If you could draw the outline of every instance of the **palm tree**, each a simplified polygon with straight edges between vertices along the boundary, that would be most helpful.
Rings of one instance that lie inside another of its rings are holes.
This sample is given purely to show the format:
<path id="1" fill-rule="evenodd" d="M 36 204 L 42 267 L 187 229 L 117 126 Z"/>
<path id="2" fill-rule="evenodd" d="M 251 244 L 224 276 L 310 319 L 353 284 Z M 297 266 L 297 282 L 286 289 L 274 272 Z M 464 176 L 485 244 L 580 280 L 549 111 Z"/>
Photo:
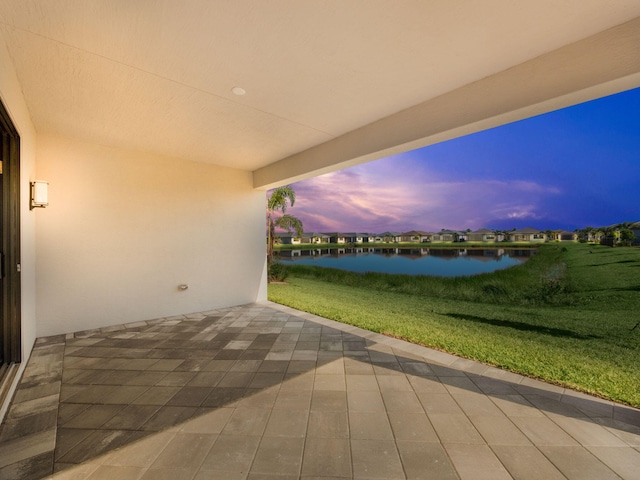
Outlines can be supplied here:
<path id="1" fill-rule="evenodd" d="M 270 267 L 273 260 L 273 248 L 275 236 L 275 227 L 289 231 L 295 230 L 298 237 L 302 237 L 303 229 L 302 222 L 297 218 L 291 215 L 285 213 L 289 203 L 292 207 L 295 202 L 295 192 L 292 187 L 287 185 L 274 189 L 271 194 L 267 199 L 266 209 L 267 219 L 267 255 L 268 267 Z M 273 215 L 279 212 L 283 214 L 279 216 Z"/>

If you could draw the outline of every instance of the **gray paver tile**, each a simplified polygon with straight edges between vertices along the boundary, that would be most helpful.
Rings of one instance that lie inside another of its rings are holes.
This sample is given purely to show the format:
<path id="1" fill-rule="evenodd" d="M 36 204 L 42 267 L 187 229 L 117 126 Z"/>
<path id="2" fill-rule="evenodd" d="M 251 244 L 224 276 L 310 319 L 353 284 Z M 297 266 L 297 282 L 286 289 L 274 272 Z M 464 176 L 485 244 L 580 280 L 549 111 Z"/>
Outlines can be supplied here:
<path id="1" fill-rule="evenodd" d="M 229 370 L 229 371 L 240 372 L 257 372 L 260 368 L 263 363 L 263 360 L 256 360 L 240 359 L 235 361 Z"/>
<path id="2" fill-rule="evenodd" d="M 288 437 L 304 438 L 306 433 L 309 414 L 309 410 L 284 410 L 272 410 L 272 411 L 263 436 Z"/>
<path id="3" fill-rule="evenodd" d="M 131 402 L 131 404 L 150 405 L 165 405 L 180 389 L 180 387 L 162 386 L 152 386 L 141 395 Z"/>
<path id="4" fill-rule="evenodd" d="M 172 371 L 167 373 L 156 385 L 159 386 L 185 386 L 196 374 L 196 372 L 180 372 Z"/>
<path id="5" fill-rule="evenodd" d="M 213 390 L 211 387 L 200 387 L 184 386 L 165 404 L 171 406 L 191 406 L 196 407 L 200 406 Z"/>
<path id="6" fill-rule="evenodd" d="M 514 395 L 518 393 L 513 384 L 512 383 L 497 379 L 484 376 L 475 376 L 471 379 L 483 393 L 493 395 L 497 394 L 502 395 Z"/>
<path id="7" fill-rule="evenodd" d="M 55 458 L 60 458 L 68 452 L 69 450 L 77 445 L 91 434 L 94 430 L 84 429 L 76 429 L 58 428 L 55 434 Z"/>
<path id="8" fill-rule="evenodd" d="M 285 374 L 284 380 L 280 387 L 280 391 L 309 391 L 313 390 L 313 388 L 315 377 L 315 373 L 313 370 L 308 372 L 302 373 L 289 373 Z"/>
<path id="9" fill-rule="evenodd" d="M 160 454 L 174 437 L 176 433 L 170 432 L 162 432 L 150 435 L 142 439 L 123 448 L 120 448 L 108 454 L 100 460 L 102 464 L 106 465 L 142 467 L 146 468 L 150 467 Z"/>
<path id="10" fill-rule="evenodd" d="M 531 441 L 506 417 L 495 417 L 491 416 L 485 417 L 475 417 L 469 417 L 474 426 L 484 438 L 487 444 L 492 445 L 512 445 L 516 446 L 531 445 Z"/>
<path id="11" fill-rule="evenodd" d="M 290 475 L 294 476 L 299 475 L 301 467 L 304 443 L 304 438 L 278 437 L 266 437 L 265 435 L 260 443 L 252 466 L 250 472 L 274 475 Z"/>
<path id="12" fill-rule="evenodd" d="M 633 408 L 622 405 L 614 405 L 613 419 L 633 426 L 640 427 L 640 409 Z"/>
<path id="13" fill-rule="evenodd" d="M 478 394 L 470 393 L 468 394 L 454 394 L 453 396 L 455 400 L 465 413 L 469 416 L 483 416 L 504 417 L 504 413 L 484 394 Z"/>
<path id="14" fill-rule="evenodd" d="M 607 430 L 621 439 L 629 446 L 640 447 L 640 427 L 624 423 L 617 420 L 605 418 L 597 418 L 593 420 L 608 429 Z"/>
<path id="15" fill-rule="evenodd" d="M 87 477 L 87 480 L 110 480 L 116 478 L 119 480 L 138 480 L 144 472 L 144 469 L 139 467 L 125 466 L 101 465 Z"/>
<path id="16" fill-rule="evenodd" d="M 379 478 L 384 479 L 405 478 L 399 454 L 394 440 L 365 440 L 351 439 L 352 460 L 354 477 L 359 478 Z"/>
<path id="17" fill-rule="evenodd" d="M 461 443 L 468 444 L 483 444 L 485 443 L 481 436 L 467 417 L 463 415 L 455 414 L 436 414 L 428 416 L 433 425 L 442 443 L 447 444 Z"/>
<path id="18" fill-rule="evenodd" d="M 373 375 L 374 373 L 373 367 L 368 361 L 357 359 L 348 359 L 352 361 L 345 361 L 345 373 L 349 375 Z"/>
<path id="19" fill-rule="evenodd" d="M 259 436 L 263 434 L 270 414 L 270 409 L 264 408 L 236 408 L 226 424 L 222 432 L 225 435 L 246 435 Z"/>
<path id="20" fill-rule="evenodd" d="M 271 408 L 273 407 L 279 392 L 279 384 L 268 388 L 250 388 L 246 389 L 243 398 L 238 401 L 237 406 L 251 408 Z M 298 406 L 293 407 L 298 409 Z"/>
<path id="21" fill-rule="evenodd" d="M 257 372 L 253 377 L 248 387 L 251 388 L 258 388 L 258 389 L 271 387 L 272 386 L 279 385 L 282 381 L 284 377 L 284 373 L 269 373 Z"/>
<path id="22" fill-rule="evenodd" d="M 491 395 L 491 399 L 508 417 L 543 417 L 544 415 L 541 411 L 534 406 L 522 396 L 518 394 L 519 395 Z"/>
<path id="23" fill-rule="evenodd" d="M 195 407 L 169 406 L 163 406 L 140 428 L 145 431 L 160 431 L 177 425 L 191 418 L 197 410 Z"/>
<path id="24" fill-rule="evenodd" d="M 376 440 L 393 440 L 393 434 L 389 420 L 385 414 L 357 412 L 349 411 L 349 425 L 350 437 L 353 439 Z"/>
<path id="25" fill-rule="evenodd" d="M 482 394 L 482 392 L 472 380 L 466 376 L 439 376 L 440 380 L 450 394 L 458 394 L 462 395 L 475 393 Z"/>
<path id="26" fill-rule="evenodd" d="M 340 391 L 334 391 L 314 390 L 312 395 L 311 406 L 311 411 L 347 411 L 347 397 L 346 392 Z"/>
<path id="27" fill-rule="evenodd" d="M 229 371 L 225 375 L 219 382 L 217 385 L 218 388 L 235 388 L 248 387 L 254 377 L 255 373 L 251 372 L 238 372 Z"/>
<path id="28" fill-rule="evenodd" d="M 422 413 L 425 412 L 416 394 L 412 391 L 400 391 L 396 392 L 385 390 L 382 394 L 385 407 L 388 412 Z"/>
<path id="29" fill-rule="evenodd" d="M 385 407 L 382 395 L 377 391 L 348 391 L 347 395 L 349 410 L 352 412 L 377 412 L 383 414 L 385 413 Z"/>
<path id="30" fill-rule="evenodd" d="M 586 414 L 577 408 L 569 404 L 563 402 L 558 399 L 552 398 L 542 395 L 525 395 L 526 398 L 535 406 L 547 414 L 557 414 L 565 416 L 580 418 L 587 418 Z"/>
<path id="31" fill-rule="evenodd" d="M 628 447 L 607 447 L 599 446 L 597 447 L 587 447 L 590 452 L 601 461 L 622 478 L 626 480 L 630 480 L 637 479 L 640 475 L 639 469 L 640 467 L 640 452 L 634 448 Z"/>
<path id="32" fill-rule="evenodd" d="M 214 479 L 215 472 L 223 472 L 237 474 L 241 473 L 246 475 L 250 468 L 259 444 L 260 437 L 224 435 L 220 435 L 206 457 L 201 467 L 201 471 L 215 471 L 212 475 Z"/>
<path id="33" fill-rule="evenodd" d="M 297 391 L 285 390 L 279 389 L 274 405 L 274 409 L 310 409 L 312 393 L 312 391 Z"/>
<path id="34" fill-rule="evenodd" d="M 306 437 L 309 438 L 349 438 L 349 423 L 348 416 L 346 411 L 326 411 L 320 410 L 310 412 Z"/>
<path id="35" fill-rule="evenodd" d="M 414 390 L 418 395 L 425 394 L 448 394 L 447 390 L 441 382 L 436 378 L 418 377 L 411 375 L 407 375 L 407 378 L 411 384 Z"/>
<path id="36" fill-rule="evenodd" d="M 460 444 L 445 444 L 444 446 L 454 466 L 462 480 L 512 480 L 511 476 L 489 447 L 485 445 Z"/>
<path id="37" fill-rule="evenodd" d="M 85 462 L 117 448 L 122 445 L 135 440 L 141 437 L 140 432 L 136 432 L 119 430 L 92 430 L 90 434 L 82 441 L 72 448 L 60 458 L 56 458 L 56 463 L 70 463 L 77 464 Z"/>
<path id="38" fill-rule="evenodd" d="M 205 371 L 201 371 L 196 374 L 187 384 L 187 386 L 206 387 L 213 387 L 217 385 L 219 381 L 223 378 L 225 372 Z"/>
<path id="39" fill-rule="evenodd" d="M 373 375 L 359 375 L 347 374 L 345 377 L 346 383 L 346 387 L 349 392 L 362 391 L 379 391 L 379 388 L 376 377 Z"/>
<path id="40" fill-rule="evenodd" d="M 589 419 L 582 419 L 569 417 L 565 417 L 553 414 L 550 418 L 566 432 L 583 445 L 588 446 L 610 446 L 619 447 L 628 446 L 620 438 L 614 435 L 605 428 Z"/>
<path id="41" fill-rule="evenodd" d="M 449 458 L 442 445 L 435 443 L 430 443 L 398 440 L 397 443 L 407 479 L 412 480 L 429 480 L 433 479 L 444 480 L 456 480 L 459 478 Z"/>
<path id="42" fill-rule="evenodd" d="M 316 374 L 315 379 L 314 386 L 314 390 L 325 390 L 342 391 L 346 391 L 346 385 L 345 376 L 342 374 Z"/>
<path id="43" fill-rule="evenodd" d="M 194 477 L 195 467 L 183 468 L 172 468 L 163 467 L 159 468 L 151 468 L 146 470 L 139 480 L 191 480 L 194 478 L 202 478 L 204 477 Z M 219 477 L 222 478 L 228 478 L 231 480 L 235 477 Z M 204 478 L 211 479 L 216 477 L 209 476 Z M 246 477 L 237 477 L 243 479 Z"/>
<path id="44" fill-rule="evenodd" d="M 114 416 L 106 422 L 104 424 L 104 428 L 118 430 L 137 430 L 159 410 L 160 406 L 136 405 L 127 405 Z"/>
<path id="45" fill-rule="evenodd" d="M 570 480 L 611 480 L 620 478 L 616 474 L 602 463 L 586 449 L 580 446 L 541 446 L 540 449 L 545 456 Z"/>
<path id="46" fill-rule="evenodd" d="M 0 434 L 0 443 L 8 441 L 44 431 L 56 428 L 58 416 L 56 409 L 48 409 L 16 420 L 7 420 L 2 427 Z"/>
<path id="47" fill-rule="evenodd" d="M 378 382 L 381 391 L 413 391 L 411 385 L 404 374 L 398 375 L 376 375 Z"/>
<path id="48" fill-rule="evenodd" d="M 66 423 L 62 425 L 67 428 L 74 428 L 95 429 L 100 427 L 113 417 L 124 408 L 124 405 L 92 405 L 74 417 Z"/>
<path id="49" fill-rule="evenodd" d="M 0 444 L 0 467 L 4 467 L 29 458 L 37 456 L 54 450 L 55 442 L 55 432 L 52 436 L 50 431 L 44 431 L 21 438 L 13 440 Z"/>
<path id="50" fill-rule="evenodd" d="M 201 407 L 229 407 L 237 405 L 245 395 L 246 389 L 245 387 L 237 388 L 227 388 L 215 387 L 209 395 L 205 399 L 201 405 Z"/>
<path id="51" fill-rule="evenodd" d="M 555 466 L 534 446 L 497 445 L 492 447 L 493 451 L 514 478 L 520 480 L 564 480 L 565 478 Z"/>
<path id="52" fill-rule="evenodd" d="M 614 411 L 614 403 L 609 401 L 592 397 L 583 393 L 567 390 L 562 398 L 562 402 L 573 406 L 577 408 L 585 414 L 591 417 L 601 417 L 612 418 Z"/>
<path id="53" fill-rule="evenodd" d="M 522 432 L 532 441 L 534 445 L 541 446 L 547 445 L 564 446 L 569 446 L 579 444 L 571 436 L 546 417 L 512 417 L 511 419 Z"/>
<path id="54" fill-rule="evenodd" d="M 127 405 L 131 403 L 150 388 L 147 386 L 119 386 L 103 398 L 101 402 L 95 402 L 97 403 Z"/>
<path id="55" fill-rule="evenodd" d="M 305 447 L 302 466 L 302 474 L 303 478 L 314 477 L 327 477 L 352 478 L 350 443 L 348 439 L 326 438 L 308 438 Z"/>
<path id="56" fill-rule="evenodd" d="M 425 413 L 420 413 L 388 412 L 389 418 L 393 431 L 394 437 L 399 441 L 439 442 L 439 441 L 434 429 Z"/>
<path id="57" fill-rule="evenodd" d="M 152 464 L 153 468 L 163 467 L 176 468 L 188 468 L 194 465 L 199 465 L 206 457 L 218 436 L 214 434 L 202 434 L 178 433 L 171 439 Z"/>

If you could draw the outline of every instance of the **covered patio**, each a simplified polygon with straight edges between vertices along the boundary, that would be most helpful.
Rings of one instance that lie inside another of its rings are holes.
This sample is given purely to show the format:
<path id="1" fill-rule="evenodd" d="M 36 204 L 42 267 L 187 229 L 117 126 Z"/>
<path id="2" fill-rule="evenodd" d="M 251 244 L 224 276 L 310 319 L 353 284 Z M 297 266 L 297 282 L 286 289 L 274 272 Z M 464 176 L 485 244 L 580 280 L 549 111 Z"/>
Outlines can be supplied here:
<path id="1" fill-rule="evenodd" d="M 640 411 L 457 357 L 267 302 L 38 339 L 0 437 L 0 477 L 4 479 L 36 479 L 51 476 L 56 479 L 340 479 L 634 479 L 640 462 Z"/>
<path id="2" fill-rule="evenodd" d="M 0 415 L 0 478 L 40 478 L 56 470 L 56 478 L 320 478 L 419 478 L 430 472 L 441 478 L 631 478 L 638 469 L 638 412 L 463 360 L 266 303 L 265 190 L 455 138 L 640 86 L 640 3 L 636 0 L 492 1 L 282 0 L 139 0 L 0 0 L 0 137 L 3 156 L 0 222 L 4 277 L 0 279 Z M 29 190 L 36 180 L 48 185 L 47 208 L 34 207 Z"/>

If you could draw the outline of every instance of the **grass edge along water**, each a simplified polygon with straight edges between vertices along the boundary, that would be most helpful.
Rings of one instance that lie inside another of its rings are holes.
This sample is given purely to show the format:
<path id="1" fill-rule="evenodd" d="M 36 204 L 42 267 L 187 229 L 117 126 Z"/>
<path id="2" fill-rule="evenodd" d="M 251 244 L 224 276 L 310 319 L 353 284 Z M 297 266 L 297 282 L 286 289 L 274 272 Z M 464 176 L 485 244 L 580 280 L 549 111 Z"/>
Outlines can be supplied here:
<path id="1" fill-rule="evenodd" d="M 640 351 L 640 328 L 633 329 L 640 306 L 640 249 L 580 244 L 546 244 L 540 246 L 539 253 L 522 265 L 493 273 L 461 278 L 411 277 L 402 275 L 360 274 L 332 269 L 296 266 L 287 267 L 288 284 L 269 285 L 269 300 L 338 321 L 399 338 L 529 376 L 635 406 L 640 408 L 640 366 L 637 361 Z"/>

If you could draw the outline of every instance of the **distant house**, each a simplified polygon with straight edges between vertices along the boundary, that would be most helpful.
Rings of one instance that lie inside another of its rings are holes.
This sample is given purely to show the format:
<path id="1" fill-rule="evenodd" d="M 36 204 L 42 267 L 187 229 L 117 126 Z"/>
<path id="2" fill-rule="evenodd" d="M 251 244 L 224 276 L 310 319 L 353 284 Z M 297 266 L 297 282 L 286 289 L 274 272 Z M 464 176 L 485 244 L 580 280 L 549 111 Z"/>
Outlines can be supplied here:
<path id="1" fill-rule="evenodd" d="M 374 243 L 396 243 L 401 241 L 402 234 L 399 232 L 385 232 L 374 236 Z"/>
<path id="2" fill-rule="evenodd" d="M 429 232 L 419 231 L 413 231 L 405 232 L 400 235 L 400 242 L 411 243 L 422 243 L 430 241 L 431 235 Z"/>
<path id="3" fill-rule="evenodd" d="M 629 229 L 633 232 L 634 236 L 634 240 L 633 238 L 632 243 L 634 245 L 640 245 L 640 221 L 639 221 L 630 225 Z"/>
<path id="4" fill-rule="evenodd" d="M 472 242 L 498 242 L 504 240 L 504 235 L 496 233 L 495 231 L 484 228 L 466 234 L 467 241 Z"/>
<path id="5" fill-rule="evenodd" d="M 305 232 L 301 238 L 301 244 L 321 244 L 330 242 L 330 237 L 326 234 L 315 232 Z"/>
<path id="6" fill-rule="evenodd" d="M 578 239 L 578 234 L 574 232 L 571 232 L 564 230 L 556 232 L 555 233 L 556 240 L 561 241 L 577 241 Z"/>
<path id="7" fill-rule="evenodd" d="M 530 228 L 525 228 L 521 230 L 516 230 L 509 232 L 509 240 L 513 242 L 542 242 L 546 241 L 546 234 L 542 231 L 536 229 Z"/>
<path id="8" fill-rule="evenodd" d="M 343 244 L 347 243 L 346 236 L 344 233 L 336 232 L 330 232 L 330 233 L 325 234 L 329 236 L 329 241 L 330 243 L 339 244 Z"/>
<path id="9" fill-rule="evenodd" d="M 589 227 L 580 230 L 577 238 L 581 241 L 593 243 L 599 243 L 604 236 L 604 232 L 601 230 Z"/>
<path id="10" fill-rule="evenodd" d="M 344 232 L 334 232 L 325 234 L 330 238 L 330 243 L 343 244 L 352 244 L 368 242 L 370 241 L 370 235 L 368 234 L 352 232 L 342 233 Z"/>
<path id="11" fill-rule="evenodd" d="M 439 232 L 431 234 L 431 242 L 461 242 L 467 240 L 467 232 L 443 229 Z"/>
<path id="12" fill-rule="evenodd" d="M 283 232 L 276 232 L 275 237 L 275 244 L 292 245 L 297 245 L 302 243 L 301 238 L 296 236 L 295 233 Z"/>

